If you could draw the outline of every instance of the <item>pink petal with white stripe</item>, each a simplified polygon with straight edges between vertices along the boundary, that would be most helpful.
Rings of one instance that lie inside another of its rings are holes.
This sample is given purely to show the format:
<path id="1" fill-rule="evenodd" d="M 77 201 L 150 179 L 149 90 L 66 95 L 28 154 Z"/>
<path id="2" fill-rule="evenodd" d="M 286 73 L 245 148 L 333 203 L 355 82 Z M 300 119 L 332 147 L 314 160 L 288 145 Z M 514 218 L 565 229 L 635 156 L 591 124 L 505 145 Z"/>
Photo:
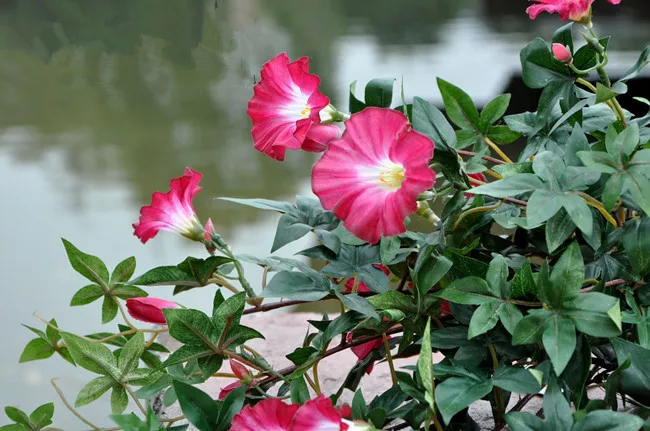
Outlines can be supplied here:
<path id="1" fill-rule="evenodd" d="M 406 116 L 398 111 L 382 108 L 367 108 L 355 114 L 345 123 L 346 129 L 341 139 L 331 143 L 323 156 L 315 165 L 312 172 L 312 189 L 319 198 L 324 208 L 331 211 L 343 221 L 347 230 L 369 243 L 377 243 L 381 236 L 388 237 L 405 232 L 404 219 L 417 210 L 417 198 L 419 194 L 432 188 L 435 182 L 435 174 L 428 165 L 433 155 L 434 144 L 429 138 L 411 129 Z"/>
<path id="2" fill-rule="evenodd" d="M 309 61 L 305 56 L 291 63 L 287 53 L 282 53 L 264 64 L 261 73 L 261 80 L 254 88 L 254 95 L 249 102 L 247 112 L 252 121 L 252 136 L 255 148 L 271 157 L 280 161 L 284 160 L 286 149 L 300 149 L 306 140 L 311 148 L 311 141 L 322 144 L 322 133 L 313 136 L 309 140 L 309 134 L 312 124 L 320 124 L 320 111 L 329 104 L 329 99 L 317 90 L 321 79 L 316 75 L 309 73 Z"/>
<path id="3" fill-rule="evenodd" d="M 300 406 L 295 404 L 290 405 L 277 398 L 263 400 L 253 407 L 249 406 L 245 406 L 238 414 L 233 417 L 230 431 L 291 431 L 292 421 Z"/>

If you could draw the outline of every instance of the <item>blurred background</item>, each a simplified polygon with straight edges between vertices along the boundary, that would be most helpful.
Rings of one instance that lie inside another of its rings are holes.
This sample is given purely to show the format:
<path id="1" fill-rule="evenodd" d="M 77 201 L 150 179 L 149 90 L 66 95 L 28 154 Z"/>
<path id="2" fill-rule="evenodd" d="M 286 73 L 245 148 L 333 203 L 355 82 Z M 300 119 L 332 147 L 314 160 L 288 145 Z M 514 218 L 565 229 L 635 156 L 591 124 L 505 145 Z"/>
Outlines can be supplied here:
<path id="1" fill-rule="evenodd" d="M 0 406 L 15 405 L 28 411 L 57 398 L 48 381 L 54 376 L 71 401 L 91 376 L 57 358 L 18 365 L 19 354 L 33 335 L 18 323 L 44 328 L 31 314 L 57 319 L 60 327 L 82 334 L 100 330 L 100 302 L 73 309 L 67 307 L 74 292 L 87 283 L 69 267 L 60 239 L 62 235 L 84 251 L 102 257 L 110 268 L 131 254 L 138 259 L 136 274 L 154 266 L 176 264 L 189 255 L 204 256 L 201 247 L 170 234 L 161 234 L 144 247 L 132 234 L 131 224 L 138 219 L 139 207 L 149 203 L 152 191 L 167 191 L 169 179 L 181 175 L 187 165 L 205 174 L 195 206 L 202 221 L 210 217 L 237 252 L 268 256 L 278 215 L 214 200 L 217 196 L 254 197 L 291 201 L 296 194 L 310 194 L 309 173 L 315 156 L 294 151 L 280 164 L 253 150 L 245 108 L 262 63 L 284 50 L 293 58 L 310 56 L 312 71 L 322 76 L 322 89 L 342 111 L 347 107 L 349 83 L 357 79 L 362 84 L 374 77 L 403 78 L 407 100 L 417 94 L 441 105 L 434 77 L 439 76 L 465 89 L 481 106 L 498 93 L 513 92 L 512 110 L 535 109 L 534 94 L 525 89 L 519 78 L 519 50 L 537 34 L 549 38 L 559 23 L 556 16 L 543 16 L 532 23 L 525 14 L 526 0 L 167 0 L 0 0 L 0 195 L 3 203 L 0 227 L 0 281 L 4 297 L 0 309 L 5 342 L 0 360 Z M 650 11 L 643 0 L 626 0 L 618 7 L 596 0 L 595 25 L 600 35 L 613 34 L 613 76 L 627 68 L 650 38 Z M 79 410 L 99 425 L 108 425 L 108 397 Z M 195 289 L 179 299 L 185 305 L 209 311 L 213 293 Z M 84 428 L 57 400 L 54 425 L 68 431 Z M 171 289 L 159 288 L 151 294 L 171 299 Z M 253 285 L 259 278 L 255 268 L 248 268 Z M 289 249 L 278 252 L 288 257 L 294 250 Z"/>

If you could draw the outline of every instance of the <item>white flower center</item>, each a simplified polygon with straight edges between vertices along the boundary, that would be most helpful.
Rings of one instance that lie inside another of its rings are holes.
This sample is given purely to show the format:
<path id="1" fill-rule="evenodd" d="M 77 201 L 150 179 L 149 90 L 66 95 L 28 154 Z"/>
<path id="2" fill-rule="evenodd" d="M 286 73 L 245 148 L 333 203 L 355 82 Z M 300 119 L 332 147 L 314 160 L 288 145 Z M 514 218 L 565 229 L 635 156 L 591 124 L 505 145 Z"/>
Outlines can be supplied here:
<path id="1" fill-rule="evenodd" d="M 404 167 L 389 160 L 383 160 L 380 164 L 373 166 L 362 166 L 358 168 L 358 174 L 360 178 L 367 182 L 375 184 L 388 191 L 394 191 L 400 189 L 405 176 L 406 171 Z"/>

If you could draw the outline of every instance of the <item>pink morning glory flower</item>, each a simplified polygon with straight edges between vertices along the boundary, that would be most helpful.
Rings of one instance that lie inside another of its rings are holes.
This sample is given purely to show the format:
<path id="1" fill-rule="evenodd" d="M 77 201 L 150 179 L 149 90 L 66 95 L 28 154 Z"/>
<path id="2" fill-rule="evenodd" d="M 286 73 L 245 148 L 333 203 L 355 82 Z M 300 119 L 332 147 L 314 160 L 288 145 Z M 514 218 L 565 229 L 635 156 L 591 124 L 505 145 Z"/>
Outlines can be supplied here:
<path id="1" fill-rule="evenodd" d="M 539 3 L 528 7 L 526 11 L 531 19 L 535 19 L 541 12 L 556 13 L 560 14 L 560 19 L 565 20 L 569 19 L 577 22 L 586 23 L 590 22 L 591 6 L 594 0 L 533 0 Z M 621 0 L 607 0 L 612 4 L 619 4 Z"/>
<path id="2" fill-rule="evenodd" d="M 287 53 L 281 53 L 263 65 L 260 82 L 255 85 L 253 98 L 249 101 L 247 112 L 252 121 L 252 136 L 255 148 L 276 160 L 284 160 L 286 149 L 314 151 L 323 151 L 329 142 L 341 135 L 338 126 L 321 124 L 321 113 L 329 104 L 329 99 L 318 90 L 320 79 L 317 75 L 309 74 L 309 61 L 305 56 L 291 63 Z"/>
<path id="3" fill-rule="evenodd" d="M 201 188 L 198 184 L 202 177 L 200 173 L 190 168 L 186 168 L 184 176 L 170 180 L 170 191 L 166 193 L 156 192 L 152 194 L 152 204 L 141 208 L 139 221 L 133 224 L 134 233 L 144 244 L 162 230 L 177 233 L 193 240 L 199 241 L 203 240 L 204 229 L 197 217 L 193 205 L 192 200 Z"/>
<path id="4" fill-rule="evenodd" d="M 373 427 L 363 422 L 357 421 L 352 421 L 342 418 L 342 413 L 335 408 L 330 399 L 321 395 L 315 399 L 307 401 L 304 405 L 288 404 L 277 398 L 263 400 L 252 407 L 247 405 L 232 419 L 231 431 L 375 431 Z"/>
<path id="5" fill-rule="evenodd" d="M 348 230 L 361 239 L 373 244 L 378 242 L 381 236 L 388 237 L 405 232 L 404 219 L 417 210 L 417 198 L 419 194 L 432 188 L 435 182 L 435 172 L 429 168 L 429 162 L 433 156 L 434 144 L 429 138 L 413 130 L 404 114 L 390 109 L 371 107 L 353 115 L 345 124 L 346 128 L 341 139 L 331 143 L 321 159 L 316 163 L 312 171 L 312 190 L 317 195 L 325 209 L 332 210 Z"/>

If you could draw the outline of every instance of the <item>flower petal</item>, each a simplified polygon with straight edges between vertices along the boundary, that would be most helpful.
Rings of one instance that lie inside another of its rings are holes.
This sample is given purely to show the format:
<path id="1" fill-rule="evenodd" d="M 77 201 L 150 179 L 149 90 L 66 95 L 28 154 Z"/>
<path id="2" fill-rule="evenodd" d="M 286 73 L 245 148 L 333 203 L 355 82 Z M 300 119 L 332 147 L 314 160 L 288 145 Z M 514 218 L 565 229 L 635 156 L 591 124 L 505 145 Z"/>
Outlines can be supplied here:
<path id="1" fill-rule="evenodd" d="M 298 410 L 293 419 L 291 427 L 291 431 L 336 431 L 347 430 L 348 426 L 343 424 L 340 416 L 337 410 L 332 404 L 331 400 L 323 395 L 321 395 L 315 399 L 308 401 Z"/>
<path id="2" fill-rule="evenodd" d="M 433 155 L 434 144 L 430 139 L 410 129 L 407 117 L 398 111 L 382 108 L 367 108 L 353 115 L 346 123 L 346 129 L 341 139 L 330 144 L 324 155 L 315 165 L 312 172 L 312 189 L 319 198 L 324 208 L 331 211 L 343 221 L 346 228 L 358 237 L 370 243 L 377 243 L 381 236 L 391 236 L 405 232 L 404 218 L 417 210 L 417 195 L 432 188 L 435 182 L 435 173 L 429 168 L 428 164 Z"/>
<path id="3" fill-rule="evenodd" d="M 277 398 L 263 400 L 253 407 L 247 405 L 233 418 L 230 430 L 233 431 L 290 431 L 293 418 L 300 407 L 299 405 L 289 405 Z"/>

